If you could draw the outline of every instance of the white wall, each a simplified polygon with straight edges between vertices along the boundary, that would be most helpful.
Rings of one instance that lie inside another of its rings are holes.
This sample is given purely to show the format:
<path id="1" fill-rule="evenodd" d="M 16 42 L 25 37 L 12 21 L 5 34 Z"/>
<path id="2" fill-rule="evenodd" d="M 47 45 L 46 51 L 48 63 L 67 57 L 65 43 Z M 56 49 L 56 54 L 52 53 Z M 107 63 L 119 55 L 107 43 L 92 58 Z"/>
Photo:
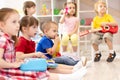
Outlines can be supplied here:
<path id="1" fill-rule="evenodd" d="M 22 16 L 23 12 L 22 10 L 23 2 L 24 0 L 0 0 L 0 8 L 6 7 L 13 8 L 19 11 L 19 12 Z"/>
<path id="2" fill-rule="evenodd" d="M 23 4 L 25 1 L 28 1 L 28 0 L 0 0 L 0 8 L 3 8 L 3 7 L 9 7 L 9 8 L 12 8 L 18 10 L 18 11 L 22 17 L 24 14 L 23 14 Z M 35 1 L 35 0 L 31 0 L 31 1 Z M 30 1 L 30 0 L 29 0 Z"/>

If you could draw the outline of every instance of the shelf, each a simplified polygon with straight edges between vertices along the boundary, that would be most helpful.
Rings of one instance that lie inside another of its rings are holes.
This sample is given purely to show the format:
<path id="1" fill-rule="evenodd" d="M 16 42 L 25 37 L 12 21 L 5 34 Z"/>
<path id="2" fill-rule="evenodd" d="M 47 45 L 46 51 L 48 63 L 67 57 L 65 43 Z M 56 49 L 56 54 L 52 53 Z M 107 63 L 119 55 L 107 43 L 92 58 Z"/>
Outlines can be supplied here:
<path id="1" fill-rule="evenodd" d="M 61 17 L 63 15 L 52 15 L 55 17 Z"/>
<path id="2" fill-rule="evenodd" d="M 87 10 L 83 11 L 79 11 L 79 13 L 95 13 L 95 11 L 93 10 Z"/>
<path id="3" fill-rule="evenodd" d="M 52 15 L 36 15 L 36 17 L 52 17 Z"/>

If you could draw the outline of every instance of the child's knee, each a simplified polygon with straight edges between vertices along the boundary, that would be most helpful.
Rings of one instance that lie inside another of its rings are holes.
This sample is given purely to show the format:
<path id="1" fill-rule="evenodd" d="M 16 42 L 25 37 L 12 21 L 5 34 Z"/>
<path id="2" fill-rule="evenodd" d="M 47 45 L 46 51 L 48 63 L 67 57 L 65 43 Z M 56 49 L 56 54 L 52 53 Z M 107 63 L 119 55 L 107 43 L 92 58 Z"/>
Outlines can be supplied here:
<path id="1" fill-rule="evenodd" d="M 109 33 L 105 33 L 103 37 L 103 38 L 105 41 L 106 42 L 111 41 L 112 43 L 113 38 L 113 34 Z"/>
<path id="2" fill-rule="evenodd" d="M 78 42 L 78 35 L 76 34 L 74 34 L 71 36 L 71 40 L 72 46 L 77 46 Z"/>
<path id="3" fill-rule="evenodd" d="M 62 39 L 61 41 L 62 45 L 67 46 L 69 40 L 69 36 L 68 35 L 64 35 L 63 34 Z"/>

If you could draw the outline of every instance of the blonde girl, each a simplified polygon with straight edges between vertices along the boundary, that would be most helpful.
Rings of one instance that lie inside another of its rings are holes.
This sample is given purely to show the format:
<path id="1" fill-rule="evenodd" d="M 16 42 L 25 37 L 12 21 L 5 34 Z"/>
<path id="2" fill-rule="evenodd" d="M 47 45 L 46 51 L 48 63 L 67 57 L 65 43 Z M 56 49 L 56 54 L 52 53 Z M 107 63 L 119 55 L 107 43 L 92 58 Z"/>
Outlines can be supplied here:
<path id="1" fill-rule="evenodd" d="M 61 45 L 62 43 L 63 52 L 67 52 L 68 41 L 69 42 L 70 41 L 72 45 L 73 51 L 75 55 L 77 54 L 77 50 L 78 44 L 77 46 L 78 42 L 78 38 L 77 34 L 78 32 L 79 20 L 76 16 L 77 10 L 77 6 L 75 2 L 67 2 L 65 5 L 65 7 L 69 8 L 68 9 L 68 13 L 63 13 L 63 15 L 60 20 L 60 21 L 58 22 L 63 23 L 65 24 L 62 38 Z"/>

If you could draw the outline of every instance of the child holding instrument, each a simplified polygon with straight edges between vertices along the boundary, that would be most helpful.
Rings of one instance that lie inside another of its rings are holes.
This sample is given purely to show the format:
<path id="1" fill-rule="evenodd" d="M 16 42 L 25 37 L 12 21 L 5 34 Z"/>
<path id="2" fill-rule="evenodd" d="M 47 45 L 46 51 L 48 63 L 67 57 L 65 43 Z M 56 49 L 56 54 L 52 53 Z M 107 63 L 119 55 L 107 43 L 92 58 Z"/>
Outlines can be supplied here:
<path id="1" fill-rule="evenodd" d="M 114 59 L 116 55 L 116 53 L 113 49 L 112 38 L 113 40 L 113 34 L 109 32 L 103 33 L 99 31 L 95 32 L 92 34 L 92 40 L 91 38 L 92 45 L 95 51 L 95 56 L 94 61 L 96 62 L 100 61 L 101 55 L 102 57 L 101 53 L 102 52 L 100 52 L 98 47 L 102 40 L 104 40 L 107 45 L 109 49 L 109 55 L 106 61 L 108 62 L 112 62 Z M 106 3 L 102 1 L 99 1 L 95 3 L 94 7 L 97 15 L 95 16 L 93 20 L 92 29 L 101 29 L 101 26 L 111 25 L 112 26 L 116 26 L 117 24 L 111 15 L 106 13 L 107 10 Z"/>

